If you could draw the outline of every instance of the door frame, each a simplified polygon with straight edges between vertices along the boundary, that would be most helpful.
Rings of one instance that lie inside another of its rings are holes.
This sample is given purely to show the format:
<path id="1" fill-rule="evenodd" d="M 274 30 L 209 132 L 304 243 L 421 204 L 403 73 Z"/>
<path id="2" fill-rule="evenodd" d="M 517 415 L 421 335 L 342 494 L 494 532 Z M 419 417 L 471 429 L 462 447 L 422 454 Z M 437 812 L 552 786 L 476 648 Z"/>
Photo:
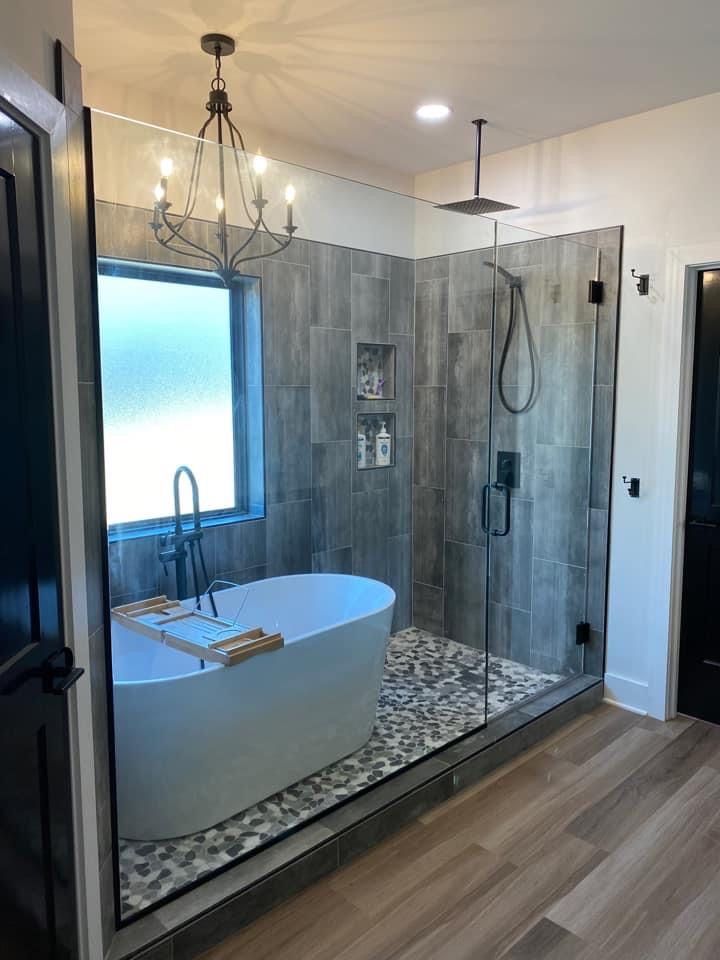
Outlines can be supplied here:
<path id="1" fill-rule="evenodd" d="M 649 708 L 650 715 L 671 719 L 677 715 L 679 660 L 688 479 L 698 275 L 704 270 L 720 268 L 720 239 L 703 243 L 673 248 L 667 252 L 665 308 L 663 312 L 663 327 L 667 334 L 663 341 L 659 378 L 661 389 L 656 428 L 659 437 L 657 473 L 658 484 L 674 502 L 672 525 L 665 524 L 664 529 L 655 531 L 652 574 L 659 590 L 667 586 L 668 605 L 656 604 L 650 624 L 650 636 L 665 637 L 665 645 L 659 644 L 657 650 L 650 649 Z"/>
<path id="2" fill-rule="evenodd" d="M 41 205 L 47 264 L 47 279 L 54 413 L 64 642 L 74 650 L 76 664 L 90 665 L 85 574 L 80 428 L 75 325 L 73 266 L 70 223 L 69 166 L 65 109 L 47 90 L 11 61 L 1 58 L 0 63 L 0 108 L 37 136 L 42 180 Z M 88 670 L 67 696 L 70 739 L 78 939 L 80 960 L 94 960 L 103 956 L 100 903 L 100 890 L 90 683 Z"/>

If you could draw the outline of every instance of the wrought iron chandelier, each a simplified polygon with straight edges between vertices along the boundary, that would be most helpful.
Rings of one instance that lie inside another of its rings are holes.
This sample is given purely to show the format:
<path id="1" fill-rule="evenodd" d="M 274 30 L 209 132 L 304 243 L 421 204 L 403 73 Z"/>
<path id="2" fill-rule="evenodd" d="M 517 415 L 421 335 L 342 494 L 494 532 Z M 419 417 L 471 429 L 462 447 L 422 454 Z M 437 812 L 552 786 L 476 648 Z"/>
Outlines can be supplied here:
<path id="1" fill-rule="evenodd" d="M 284 227 L 285 236 L 270 229 L 265 221 L 265 208 L 268 202 L 263 195 L 263 178 L 269 161 L 258 152 L 250 164 L 242 134 L 230 118 L 232 107 L 221 72 L 222 58 L 235 52 L 235 41 L 223 34 L 206 34 L 201 39 L 201 48 L 215 59 L 215 72 L 206 106 L 209 115 L 198 132 L 184 204 L 181 214 L 170 214 L 169 184 L 175 168 L 172 158 L 164 158 L 160 165 L 160 180 L 156 187 L 153 219 L 150 224 L 156 241 L 167 249 L 204 264 L 218 275 L 228 288 L 239 274 L 239 265 L 248 261 L 272 256 L 289 247 L 297 228 L 293 221 L 294 187 L 289 183 L 285 191 L 287 215 Z M 207 248 L 198 243 L 190 222 L 196 207 L 204 171 L 208 165 L 203 163 L 207 150 L 217 148 L 217 188 L 215 194 L 217 229 Z M 231 249 L 226 200 L 230 177 L 237 181 L 242 210 L 249 225 L 246 236 L 235 249 Z M 268 238 L 269 250 L 258 252 L 257 241 L 262 237 Z M 216 142 L 208 140 L 207 134 L 216 123 Z"/>

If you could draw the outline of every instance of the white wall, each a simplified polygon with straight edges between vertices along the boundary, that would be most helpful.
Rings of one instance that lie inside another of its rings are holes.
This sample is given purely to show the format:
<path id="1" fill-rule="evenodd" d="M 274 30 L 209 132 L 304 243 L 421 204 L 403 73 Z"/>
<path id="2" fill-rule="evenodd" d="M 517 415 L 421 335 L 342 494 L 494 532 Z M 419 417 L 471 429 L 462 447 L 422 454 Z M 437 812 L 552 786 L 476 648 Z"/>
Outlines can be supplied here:
<path id="1" fill-rule="evenodd" d="M 553 235 L 620 224 L 626 227 L 619 346 L 609 594 L 607 680 L 609 696 L 659 717 L 665 716 L 665 661 L 667 656 L 670 608 L 671 549 L 673 528 L 682 309 L 666 307 L 676 249 L 720 241 L 718 158 L 720 154 L 720 94 L 714 94 L 488 157 L 483 164 L 482 194 L 519 205 L 519 212 L 504 216 L 505 221 Z M 441 203 L 471 194 L 472 162 L 417 176 L 415 194 Z M 651 275 L 651 296 L 640 299 L 629 273 L 631 267 Z M 641 497 L 636 501 L 627 497 L 620 479 L 622 473 L 641 477 Z"/>
<path id="2" fill-rule="evenodd" d="M 71 52 L 74 48 L 72 0 L 7 0 L 2 6 L 2 29 L 0 33 L 0 56 L 6 57 L 24 70 L 35 80 L 54 95 L 55 89 L 54 56 L 54 41 L 59 38 Z"/>

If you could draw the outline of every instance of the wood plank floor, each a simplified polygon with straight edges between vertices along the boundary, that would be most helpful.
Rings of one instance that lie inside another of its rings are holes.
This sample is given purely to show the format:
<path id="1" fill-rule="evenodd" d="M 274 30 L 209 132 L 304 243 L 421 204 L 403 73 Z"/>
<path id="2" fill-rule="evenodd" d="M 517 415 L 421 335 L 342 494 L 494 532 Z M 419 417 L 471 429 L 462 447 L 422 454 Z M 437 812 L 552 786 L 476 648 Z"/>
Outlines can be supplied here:
<path id="1" fill-rule="evenodd" d="M 557 960 L 719 960 L 720 944 L 720 727 L 680 718 L 665 724 L 602 705 L 412 824 L 387 841 L 203 955 L 208 960 Z"/>

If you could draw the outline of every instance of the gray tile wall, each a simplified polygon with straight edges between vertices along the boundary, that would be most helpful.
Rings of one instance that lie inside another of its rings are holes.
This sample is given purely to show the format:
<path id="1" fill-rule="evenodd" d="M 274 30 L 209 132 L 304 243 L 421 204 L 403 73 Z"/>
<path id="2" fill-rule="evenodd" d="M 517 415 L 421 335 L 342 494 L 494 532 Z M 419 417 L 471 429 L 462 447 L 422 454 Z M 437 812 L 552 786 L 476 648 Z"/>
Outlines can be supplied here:
<path id="1" fill-rule="evenodd" d="M 561 240 L 542 239 L 498 248 L 498 264 L 521 276 L 540 369 L 540 390 L 537 402 L 528 412 L 514 416 L 501 405 L 495 390 L 492 427 L 491 479 L 495 479 L 498 450 L 518 451 L 521 456 L 520 486 L 512 492 L 512 529 L 509 537 L 490 540 L 489 650 L 550 671 L 575 672 L 583 669 L 583 652 L 575 644 L 575 624 L 587 616 L 592 626 L 592 642 L 585 649 L 584 670 L 602 675 L 608 512 L 613 422 L 615 354 L 621 227 Z M 483 263 L 493 259 L 492 250 L 477 250 L 416 263 L 414 526 L 413 623 L 482 649 L 485 641 L 486 539 L 481 527 L 482 488 L 488 472 L 489 395 L 493 273 Z M 516 328 L 505 362 L 504 391 L 511 405 L 520 406 L 527 397 L 532 373 L 523 332 Z M 495 384 L 509 319 L 510 291 L 500 277 L 496 298 Z M 596 246 L 600 249 L 605 298 L 597 313 L 597 347 L 595 326 L 596 308 L 587 303 L 587 283 L 595 272 Z M 502 498 L 491 496 L 491 523 L 501 523 Z M 520 304 L 516 302 L 516 321 L 521 324 Z"/>
<path id="2" fill-rule="evenodd" d="M 281 256 L 248 264 L 247 270 L 261 275 L 263 316 L 266 518 L 205 528 L 203 544 L 209 575 L 244 582 L 264 577 L 300 572 L 351 572 L 376 577 L 389 583 L 398 592 L 394 628 L 400 629 L 411 624 L 411 546 L 414 324 L 414 263 L 407 260 L 298 240 Z M 159 544 L 156 536 L 109 544 L 112 603 L 150 596 L 162 591 L 174 595 L 174 574 L 166 577 L 157 559 Z M 99 255 L 162 263 L 163 253 L 148 234 L 148 211 L 97 203 Z M 355 398 L 355 344 L 362 341 L 394 344 L 397 358 L 396 400 L 359 402 Z M 361 473 L 356 470 L 356 413 L 362 411 L 386 411 L 396 414 L 395 467 Z M 196 228 L 201 233 L 207 226 L 199 221 Z M 177 261 L 171 254 L 164 262 Z"/>

